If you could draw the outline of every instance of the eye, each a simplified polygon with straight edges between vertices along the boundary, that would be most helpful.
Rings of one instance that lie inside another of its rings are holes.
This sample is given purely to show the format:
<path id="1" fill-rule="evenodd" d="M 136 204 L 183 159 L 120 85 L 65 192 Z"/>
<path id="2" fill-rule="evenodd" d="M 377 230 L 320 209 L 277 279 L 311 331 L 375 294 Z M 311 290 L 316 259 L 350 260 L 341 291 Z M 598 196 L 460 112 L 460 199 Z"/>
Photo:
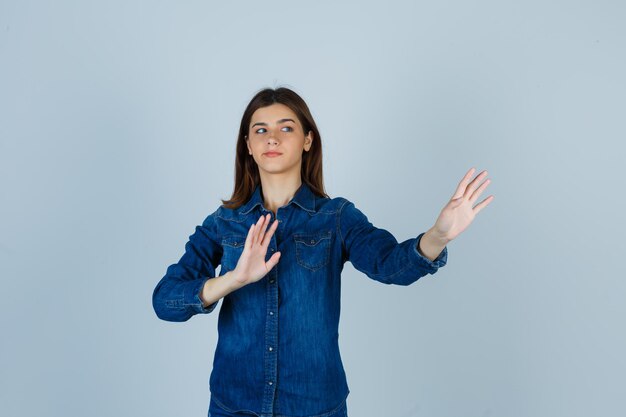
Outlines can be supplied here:
<path id="1" fill-rule="evenodd" d="M 290 129 L 287 131 L 293 131 L 293 128 L 288 126 L 284 126 L 286 127 L 283 127 L 283 129 Z M 260 128 L 256 130 L 255 133 L 264 133 L 259 131 L 264 130 L 265 130 L 265 128 Z"/>

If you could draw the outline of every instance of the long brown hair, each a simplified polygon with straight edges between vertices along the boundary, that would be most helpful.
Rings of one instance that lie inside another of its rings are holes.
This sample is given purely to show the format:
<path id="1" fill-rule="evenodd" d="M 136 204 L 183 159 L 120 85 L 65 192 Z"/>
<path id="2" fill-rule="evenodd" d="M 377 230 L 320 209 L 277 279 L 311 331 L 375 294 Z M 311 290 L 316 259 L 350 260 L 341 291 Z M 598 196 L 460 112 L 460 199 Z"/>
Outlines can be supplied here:
<path id="1" fill-rule="evenodd" d="M 323 182 L 321 137 L 315 122 L 306 103 L 297 93 L 286 87 L 280 87 L 275 89 L 269 88 L 262 89 L 256 93 L 247 106 L 242 117 L 236 147 L 235 174 L 234 190 L 229 200 L 221 199 L 224 208 L 237 209 L 247 202 L 260 182 L 260 177 L 258 167 L 252 156 L 248 152 L 246 140 L 252 115 L 257 109 L 278 103 L 288 106 L 296 115 L 306 135 L 309 131 L 313 131 L 313 140 L 312 145 L 308 152 L 303 151 L 301 169 L 301 176 L 302 182 L 307 184 L 313 193 L 321 197 L 330 198 L 325 192 Z"/>

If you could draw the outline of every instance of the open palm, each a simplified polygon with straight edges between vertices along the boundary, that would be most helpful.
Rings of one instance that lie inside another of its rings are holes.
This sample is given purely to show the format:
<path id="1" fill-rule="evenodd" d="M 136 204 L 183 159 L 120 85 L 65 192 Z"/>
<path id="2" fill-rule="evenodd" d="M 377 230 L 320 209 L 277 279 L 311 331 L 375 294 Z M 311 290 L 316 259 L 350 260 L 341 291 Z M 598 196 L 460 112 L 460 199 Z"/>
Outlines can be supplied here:
<path id="1" fill-rule="evenodd" d="M 260 280 L 277 264 L 280 257 L 280 252 L 276 252 L 266 263 L 265 259 L 269 243 L 273 234 L 277 227 L 278 222 L 276 219 L 269 229 L 266 228 L 271 218 L 269 212 L 266 216 L 262 216 L 257 223 L 251 225 L 247 235 L 243 251 L 235 268 L 235 280 L 244 285 Z"/>
<path id="2" fill-rule="evenodd" d="M 475 206 L 473 206 L 476 201 L 490 183 L 489 179 L 479 185 L 479 182 L 483 180 L 487 174 L 486 170 L 482 172 L 470 182 L 471 177 L 475 170 L 473 167 L 465 175 L 460 182 L 454 194 L 451 199 L 441 211 L 439 216 L 436 221 L 434 228 L 440 237 L 448 241 L 453 240 L 469 226 L 479 212 L 484 208 L 494 199 L 493 195 L 486 198 Z"/>

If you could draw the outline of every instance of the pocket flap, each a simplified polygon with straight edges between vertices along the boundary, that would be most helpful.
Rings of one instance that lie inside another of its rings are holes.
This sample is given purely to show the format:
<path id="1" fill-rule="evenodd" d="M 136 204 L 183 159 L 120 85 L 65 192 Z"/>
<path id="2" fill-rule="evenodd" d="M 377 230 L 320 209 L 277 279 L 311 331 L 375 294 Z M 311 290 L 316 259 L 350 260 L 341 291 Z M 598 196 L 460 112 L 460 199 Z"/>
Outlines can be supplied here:
<path id="1" fill-rule="evenodd" d="M 302 243 L 308 246 L 314 246 L 322 240 L 331 238 L 331 230 L 309 234 L 294 234 L 293 237 L 295 242 Z"/>
<path id="2" fill-rule="evenodd" d="M 238 235 L 230 235 L 228 236 L 224 236 L 222 239 L 222 245 L 225 245 L 237 248 L 242 247 L 244 247 L 245 243 L 246 236 Z"/>

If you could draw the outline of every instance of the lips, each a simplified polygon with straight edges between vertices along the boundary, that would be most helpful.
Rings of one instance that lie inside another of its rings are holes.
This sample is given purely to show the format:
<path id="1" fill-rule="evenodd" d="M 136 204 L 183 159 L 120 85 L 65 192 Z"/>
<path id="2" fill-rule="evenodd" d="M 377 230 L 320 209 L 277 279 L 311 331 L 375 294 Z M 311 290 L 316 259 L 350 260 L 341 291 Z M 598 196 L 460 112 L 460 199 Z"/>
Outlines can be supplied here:
<path id="1" fill-rule="evenodd" d="M 264 153 L 265 156 L 272 157 L 282 155 L 282 153 L 278 152 L 271 151 L 269 152 Z"/>

